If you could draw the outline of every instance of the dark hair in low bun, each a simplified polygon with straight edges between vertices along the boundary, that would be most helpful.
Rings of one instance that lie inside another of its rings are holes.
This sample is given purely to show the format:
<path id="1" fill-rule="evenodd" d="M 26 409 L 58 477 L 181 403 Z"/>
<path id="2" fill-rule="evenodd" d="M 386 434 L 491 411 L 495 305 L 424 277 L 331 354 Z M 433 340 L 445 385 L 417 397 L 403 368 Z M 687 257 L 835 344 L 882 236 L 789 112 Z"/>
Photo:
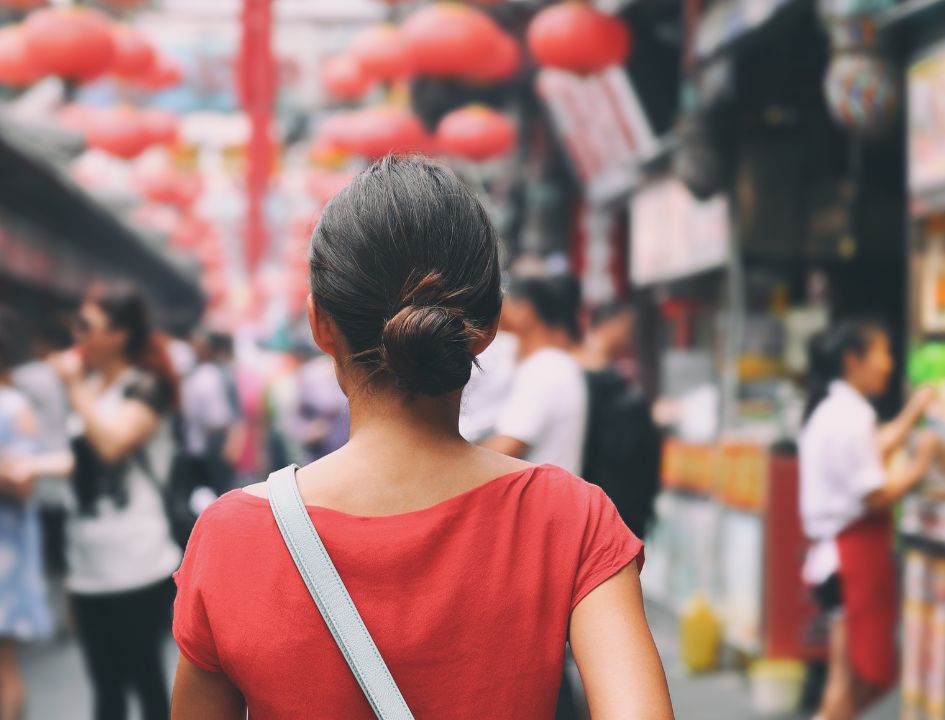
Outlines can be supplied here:
<path id="1" fill-rule="evenodd" d="M 387 382 L 406 393 L 436 396 L 460 389 L 468 382 L 475 359 L 471 348 L 497 316 L 502 306 L 497 235 L 480 203 L 449 169 L 424 159 L 387 156 L 360 174 L 327 205 L 312 238 L 310 261 L 312 294 L 319 306 L 333 318 L 350 346 L 353 360 L 367 367 L 373 382 Z"/>

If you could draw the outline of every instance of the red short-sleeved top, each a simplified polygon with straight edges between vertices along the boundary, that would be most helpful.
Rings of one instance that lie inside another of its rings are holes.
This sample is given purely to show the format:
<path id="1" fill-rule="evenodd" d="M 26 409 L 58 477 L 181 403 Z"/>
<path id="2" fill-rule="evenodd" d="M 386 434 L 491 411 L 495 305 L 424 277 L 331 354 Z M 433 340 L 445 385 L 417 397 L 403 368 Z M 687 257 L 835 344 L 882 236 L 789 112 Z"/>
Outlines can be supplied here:
<path id="1" fill-rule="evenodd" d="M 635 559 L 642 564 L 642 545 L 621 520 L 613 504 L 600 489 L 553 466 L 539 466 L 508 474 L 426 509 L 392 516 L 362 517 L 320 507 L 307 508 L 330 555 L 414 715 L 419 719 L 541 718 L 553 717 L 561 675 L 570 612 L 589 592 Z M 225 672 L 246 698 L 252 720 L 285 720 L 295 718 L 369 719 L 375 717 L 313 603 L 282 539 L 266 499 L 237 490 L 223 496 L 203 513 L 193 533 L 177 578 L 174 634 L 183 655 L 202 669 Z"/>

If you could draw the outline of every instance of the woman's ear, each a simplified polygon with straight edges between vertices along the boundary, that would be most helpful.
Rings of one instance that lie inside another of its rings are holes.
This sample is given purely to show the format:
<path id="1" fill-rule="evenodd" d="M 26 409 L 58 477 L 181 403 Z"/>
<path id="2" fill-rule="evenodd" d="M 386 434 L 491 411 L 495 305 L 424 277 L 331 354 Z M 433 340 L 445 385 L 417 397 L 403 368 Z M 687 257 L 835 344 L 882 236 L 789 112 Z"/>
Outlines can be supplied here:
<path id="1" fill-rule="evenodd" d="M 479 355 L 487 349 L 491 345 L 495 338 L 499 327 L 499 316 L 494 321 L 484 328 L 481 337 L 473 344 L 471 349 L 474 357 Z"/>
<path id="2" fill-rule="evenodd" d="M 307 314 L 313 338 L 320 349 L 337 361 L 339 351 L 337 334 L 339 330 L 333 320 L 316 302 L 310 293 L 307 299 Z"/>

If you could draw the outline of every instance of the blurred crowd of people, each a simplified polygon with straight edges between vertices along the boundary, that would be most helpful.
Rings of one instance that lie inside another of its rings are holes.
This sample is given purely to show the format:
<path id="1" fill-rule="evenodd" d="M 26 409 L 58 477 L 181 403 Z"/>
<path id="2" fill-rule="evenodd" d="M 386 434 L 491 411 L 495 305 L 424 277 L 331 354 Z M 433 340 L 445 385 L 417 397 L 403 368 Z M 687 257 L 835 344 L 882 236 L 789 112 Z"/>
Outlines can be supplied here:
<path id="1" fill-rule="evenodd" d="M 73 630 L 81 643 L 98 719 L 126 718 L 129 694 L 138 695 L 146 720 L 168 717 L 168 689 L 161 657 L 174 590 L 172 577 L 197 516 L 216 498 L 289 463 L 307 464 L 339 448 L 346 441 L 349 421 L 346 396 L 337 383 L 332 359 L 307 342 L 269 354 L 268 370 L 237 360 L 233 336 L 201 327 L 185 339 L 166 337 L 153 326 L 144 300 L 133 290 L 94 291 L 68 322 L 52 318 L 24 333 L 12 311 L 3 310 L 0 326 L 0 720 L 21 718 L 25 695 L 16 659 L 16 645 Z M 480 358 L 464 397 L 460 428 L 468 440 L 535 463 L 559 465 L 600 485 L 610 494 L 628 525 L 642 537 L 651 519 L 659 474 L 660 440 L 645 398 L 632 381 L 633 307 L 620 301 L 597 309 L 591 317 L 582 318 L 579 284 L 571 276 L 528 273 L 509 282 L 498 339 Z"/>

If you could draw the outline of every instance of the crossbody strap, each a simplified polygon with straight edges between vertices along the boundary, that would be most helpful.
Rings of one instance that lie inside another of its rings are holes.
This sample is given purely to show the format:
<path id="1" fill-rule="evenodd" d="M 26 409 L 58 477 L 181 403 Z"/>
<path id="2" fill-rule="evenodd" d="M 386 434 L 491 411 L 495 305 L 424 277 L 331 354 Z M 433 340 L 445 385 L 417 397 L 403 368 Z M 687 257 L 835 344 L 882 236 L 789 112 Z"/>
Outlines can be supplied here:
<path id="1" fill-rule="evenodd" d="M 414 720 L 412 715 L 327 552 L 304 506 L 296 481 L 297 466 L 290 465 L 271 474 L 267 483 L 269 501 L 278 526 L 287 547 L 317 607 L 377 717 L 383 720 Z"/>

